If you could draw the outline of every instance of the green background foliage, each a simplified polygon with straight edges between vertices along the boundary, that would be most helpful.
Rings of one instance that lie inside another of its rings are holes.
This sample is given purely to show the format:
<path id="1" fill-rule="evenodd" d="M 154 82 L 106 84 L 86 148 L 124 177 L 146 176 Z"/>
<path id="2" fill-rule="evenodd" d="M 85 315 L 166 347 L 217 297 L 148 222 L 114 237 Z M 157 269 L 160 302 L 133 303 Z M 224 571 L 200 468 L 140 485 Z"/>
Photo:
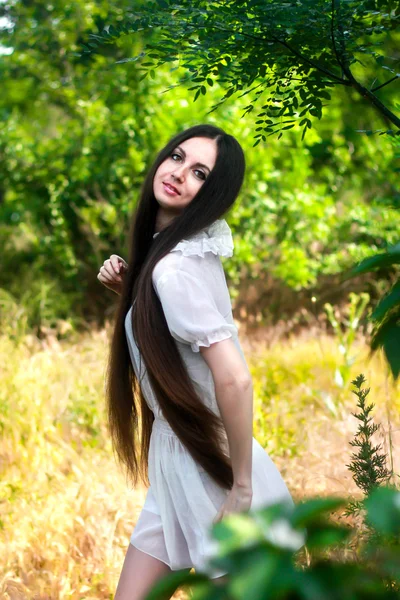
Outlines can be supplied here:
<path id="1" fill-rule="evenodd" d="M 176 86 L 186 71 L 180 62 L 168 62 L 145 77 L 139 61 L 115 63 L 142 53 L 145 44 L 157 42 L 157 33 L 143 31 L 120 40 L 84 62 L 76 56 L 90 33 L 124 21 L 131 8 L 128 2 L 62 3 L 15 4 L 7 1 L 0 8 L 8 20 L 0 33 L 0 41 L 5 48 L 0 68 L 3 83 L 0 110 L 4 125 L 0 133 L 0 232 L 3 244 L 0 312 L 4 322 L 12 306 L 20 306 L 27 327 L 53 328 L 61 318 L 76 324 L 102 320 L 111 315 L 114 296 L 100 285 L 96 277 L 99 267 L 112 252 L 125 256 L 130 213 L 135 205 L 144 175 L 159 148 L 177 131 L 199 122 L 216 123 L 237 136 L 246 153 L 247 173 L 241 196 L 227 218 L 234 234 L 235 254 L 224 263 L 234 303 L 267 324 L 296 315 L 304 308 L 322 314 L 324 302 L 341 303 L 352 289 L 357 290 L 358 281 L 340 285 L 340 273 L 365 257 L 398 241 L 399 219 L 398 169 L 399 143 L 389 136 L 364 135 L 358 131 L 379 128 L 383 122 L 374 108 L 346 85 L 334 88 L 329 106 L 302 141 L 302 128 L 287 130 L 280 140 L 271 135 L 254 148 L 254 117 L 248 113 L 243 116 L 243 100 L 234 95 L 212 113 L 208 112 L 224 93 L 223 82 L 216 82 L 193 103 L 193 92 L 184 85 Z M 364 276 L 361 287 L 370 293 L 372 304 L 388 287 L 396 270 L 392 267 Z M 381 44 L 388 57 L 396 55 L 394 31 Z M 392 103 L 394 91 L 393 84 L 379 90 L 381 99 Z M 372 65 L 364 68 L 365 80 L 375 75 Z M 255 289 L 254 300 L 245 290 Z"/>

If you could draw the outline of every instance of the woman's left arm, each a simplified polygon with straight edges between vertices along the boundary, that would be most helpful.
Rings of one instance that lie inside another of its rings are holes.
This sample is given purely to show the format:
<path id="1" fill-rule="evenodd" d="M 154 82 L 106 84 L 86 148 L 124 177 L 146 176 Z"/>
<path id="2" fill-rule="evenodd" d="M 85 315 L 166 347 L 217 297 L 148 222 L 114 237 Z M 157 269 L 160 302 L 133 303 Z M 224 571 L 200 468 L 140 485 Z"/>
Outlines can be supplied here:
<path id="1" fill-rule="evenodd" d="M 244 359 L 232 338 L 237 332 L 237 327 L 232 323 L 227 322 L 217 307 L 214 295 L 204 279 L 203 266 L 189 257 L 177 268 L 172 267 L 155 277 L 154 286 L 161 303 L 166 321 L 171 334 L 177 341 L 189 344 L 193 352 L 200 352 L 211 371 L 215 386 L 216 399 L 227 435 L 234 479 L 233 489 L 229 495 L 229 510 L 236 511 L 231 507 L 240 505 L 241 509 L 249 508 L 251 501 L 252 448 L 253 394 L 251 375 Z"/>
<path id="2" fill-rule="evenodd" d="M 234 485 L 240 488 L 247 489 L 251 488 L 253 427 L 253 388 L 251 375 L 232 339 L 232 337 L 222 341 L 211 344 L 209 347 L 201 346 L 200 350 L 212 373 L 214 381 L 217 402 L 226 431 L 228 440 L 234 478 Z"/>

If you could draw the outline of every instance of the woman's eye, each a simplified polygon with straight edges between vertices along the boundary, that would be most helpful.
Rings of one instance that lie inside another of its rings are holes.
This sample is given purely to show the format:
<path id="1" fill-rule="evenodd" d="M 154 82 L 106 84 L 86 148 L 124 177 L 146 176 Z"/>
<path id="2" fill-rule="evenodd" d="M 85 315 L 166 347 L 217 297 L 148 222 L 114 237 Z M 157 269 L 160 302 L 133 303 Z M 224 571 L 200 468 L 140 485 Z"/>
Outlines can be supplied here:
<path id="1" fill-rule="evenodd" d="M 196 169 L 192 172 L 194 172 L 197 178 L 204 180 L 206 179 L 206 175 L 203 171 Z M 170 156 L 174 162 L 177 162 L 177 160 L 182 160 L 182 158 L 180 154 L 176 153 L 172 153 Z"/>
<path id="2" fill-rule="evenodd" d="M 198 177 L 203 180 L 207 179 L 206 178 L 206 177 L 205 173 L 199 170 L 195 170 L 194 172 L 200 175 L 195 175 Z"/>

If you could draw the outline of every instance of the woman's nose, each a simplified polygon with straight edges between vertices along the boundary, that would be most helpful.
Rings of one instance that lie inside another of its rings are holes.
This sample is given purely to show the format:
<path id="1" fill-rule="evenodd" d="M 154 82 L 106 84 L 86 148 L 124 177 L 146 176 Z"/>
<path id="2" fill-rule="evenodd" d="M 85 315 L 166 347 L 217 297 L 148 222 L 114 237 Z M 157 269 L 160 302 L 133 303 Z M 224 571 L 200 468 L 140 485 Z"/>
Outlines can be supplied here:
<path id="1" fill-rule="evenodd" d="M 172 173 L 175 178 L 180 180 L 184 179 L 185 174 L 185 170 L 183 165 L 182 165 L 175 168 Z"/>

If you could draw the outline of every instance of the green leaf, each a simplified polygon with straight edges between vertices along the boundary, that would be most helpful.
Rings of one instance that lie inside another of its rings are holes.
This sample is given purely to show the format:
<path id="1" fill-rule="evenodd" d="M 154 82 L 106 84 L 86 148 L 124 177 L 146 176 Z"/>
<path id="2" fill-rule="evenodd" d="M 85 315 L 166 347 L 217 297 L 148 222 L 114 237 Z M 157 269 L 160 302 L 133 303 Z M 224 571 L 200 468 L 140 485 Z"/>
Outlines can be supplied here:
<path id="1" fill-rule="evenodd" d="M 299 114 L 298 116 L 301 117 L 305 115 L 309 110 L 309 107 L 308 106 L 302 110 Z"/>
<path id="2" fill-rule="evenodd" d="M 300 88 L 299 93 L 300 96 L 303 101 L 307 101 L 307 93 L 304 88 Z"/>
<path id="3" fill-rule="evenodd" d="M 397 322 L 400 320 L 400 306 L 398 310 L 389 316 L 373 335 L 371 342 L 371 348 L 374 352 L 378 348 L 383 348 L 387 360 L 389 364 L 394 379 L 397 380 L 400 374 L 400 327 Z"/>
<path id="4" fill-rule="evenodd" d="M 349 537 L 352 531 L 352 528 L 335 525 L 330 523 L 326 523 L 318 526 L 308 527 L 307 530 L 307 538 L 306 545 L 309 550 L 316 549 L 323 549 L 342 542 Z"/>
<path id="5" fill-rule="evenodd" d="M 396 248 L 396 249 L 389 252 L 384 253 L 368 257 L 352 268 L 347 276 L 352 277 L 359 274 L 368 272 L 374 269 L 378 268 L 382 268 L 390 266 L 394 264 L 400 264 L 400 249 Z"/>
<path id="6" fill-rule="evenodd" d="M 311 108 L 309 112 L 311 115 L 317 117 L 319 119 L 321 119 L 322 115 L 322 113 L 321 109 L 317 108 Z"/>
<path id="7" fill-rule="evenodd" d="M 328 100 L 331 100 L 331 95 L 326 91 L 322 90 L 318 90 L 315 92 L 316 96 L 324 98 Z"/>
<path id="8" fill-rule="evenodd" d="M 279 564 L 281 560 L 279 555 L 275 555 L 270 553 L 256 555 L 252 552 L 251 560 L 246 569 L 241 569 L 242 571 L 239 576 L 235 577 L 230 587 L 234 598 L 250 598 L 253 600 L 264 600 L 266 597 L 266 591 L 269 589 L 271 580 L 275 577 L 276 573 L 280 571 Z"/>
<path id="9" fill-rule="evenodd" d="M 161 597 L 171 597 L 175 592 L 178 586 L 204 583 L 208 583 L 208 579 L 207 575 L 200 573 L 191 574 L 184 570 L 180 570 L 175 572 L 171 572 L 165 575 L 162 579 L 158 580 L 147 594 L 146 596 L 146 600 L 160 600 Z"/>
<path id="10" fill-rule="evenodd" d="M 397 282 L 390 291 L 378 304 L 371 316 L 371 319 L 376 320 L 380 320 L 395 306 L 400 306 L 400 282 Z"/>
<path id="11" fill-rule="evenodd" d="M 326 498 L 318 498 L 302 502 L 295 507 L 291 519 L 292 525 L 297 528 L 307 526 L 307 524 L 313 522 L 318 516 L 318 518 L 337 509 L 345 504 L 346 500 L 342 498 L 334 498 L 328 497 Z"/>
<path id="12" fill-rule="evenodd" d="M 382 486 L 371 492 L 369 496 L 365 499 L 364 504 L 367 511 L 366 519 L 376 530 L 383 534 L 392 535 L 400 535 L 400 491 L 392 488 Z"/>

